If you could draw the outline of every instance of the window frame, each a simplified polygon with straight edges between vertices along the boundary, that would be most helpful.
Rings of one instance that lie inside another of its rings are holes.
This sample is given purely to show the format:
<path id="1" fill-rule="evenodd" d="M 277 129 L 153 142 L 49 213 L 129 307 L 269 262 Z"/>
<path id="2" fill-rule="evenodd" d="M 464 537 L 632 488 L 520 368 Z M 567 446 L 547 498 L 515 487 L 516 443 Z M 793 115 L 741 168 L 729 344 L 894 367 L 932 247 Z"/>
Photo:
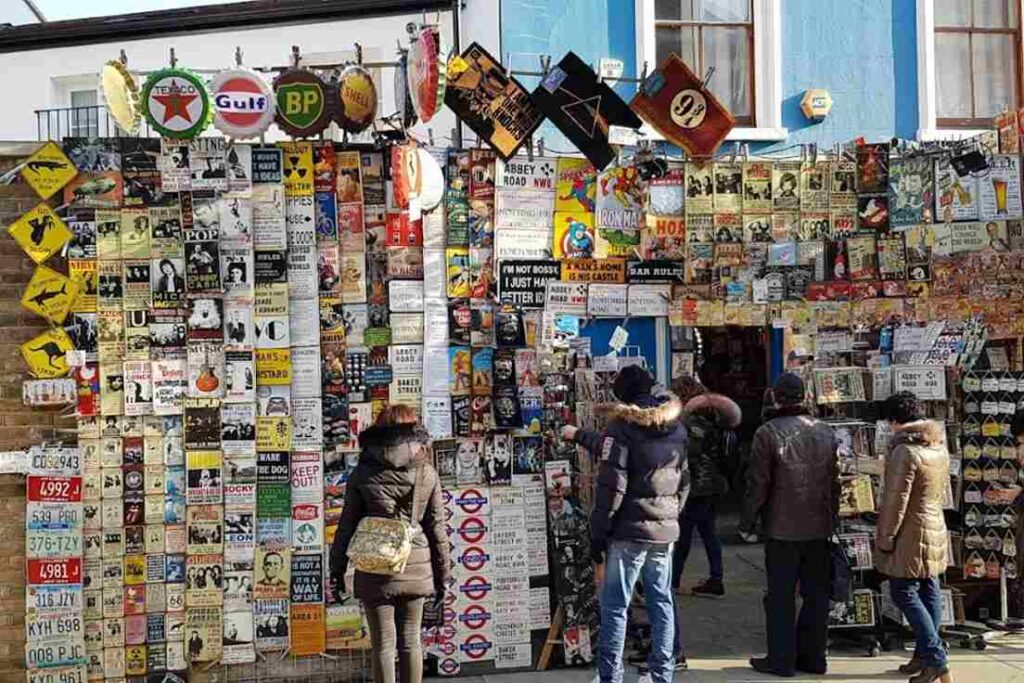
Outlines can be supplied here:
<path id="1" fill-rule="evenodd" d="M 1017 97 L 1016 108 L 1024 106 L 1024 46 L 1022 42 L 1024 15 L 1024 0 L 1017 0 L 1017 29 L 961 27 L 936 27 L 934 0 L 917 0 L 918 82 L 919 108 L 919 122 L 918 139 L 925 141 L 944 139 L 959 139 L 975 136 L 992 128 L 991 118 L 940 118 L 938 114 L 935 37 L 937 33 L 965 35 L 978 34 L 991 34 L 1006 35 L 1012 32 L 1016 38 L 1014 42 L 1017 58 L 1017 70 L 1016 77 Z M 973 61 L 973 46 L 969 37 L 968 42 Z M 973 90 L 973 67 L 972 63 L 971 86 Z M 971 97 L 972 111 L 974 106 L 972 92 Z"/>
<path id="2" fill-rule="evenodd" d="M 776 0 L 752 0 L 753 26 L 750 42 L 750 57 L 753 61 L 750 77 L 752 81 L 751 95 L 752 125 L 739 125 L 729 132 L 728 141 L 779 141 L 787 139 L 788 130 L 782 126 L 781 34 L 782 27 L 781 3 Z M 638 71 L 646 62 L 648 73 L 657 68 L 654 0 L 635 0 L 637 57 Z M 660 135 L 652 128 L 645 124 L 644 133 L 653 139 L 661 139 Z M 731 22 L 714 22 L 713 26 L 749 26 L 750 24 Z M 702 22 L 682 21 L 679 24 L 698 24 Z"/>

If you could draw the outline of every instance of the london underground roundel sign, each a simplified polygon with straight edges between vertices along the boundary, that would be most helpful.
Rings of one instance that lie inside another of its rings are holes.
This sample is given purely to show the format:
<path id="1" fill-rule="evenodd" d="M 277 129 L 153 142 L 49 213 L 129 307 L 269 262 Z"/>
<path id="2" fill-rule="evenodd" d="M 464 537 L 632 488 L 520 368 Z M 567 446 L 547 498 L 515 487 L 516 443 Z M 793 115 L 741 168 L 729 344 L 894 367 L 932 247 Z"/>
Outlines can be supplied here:
<path id="1" fill-rule="evenodd" d="M 236 68 L 219 72 L 210 82 L 214 126 L 229 137 L 241 139 L 257 137 L 267 129 L 275 117 L 275 101 L 269 84 L 257 73 L 247 69 Z"/>
<path id="2" fill-rule="evenodd" d="M 183 69 L 171 68 L 152 73 L 143 86 L 141 98 L 144 113 L 152 128 L 163 136 L 182 139 L 188 139 L 198 136 L 208 125 L 210 118 L 210 104 L 208 92 L 202 79 L 192 72 Z"/>

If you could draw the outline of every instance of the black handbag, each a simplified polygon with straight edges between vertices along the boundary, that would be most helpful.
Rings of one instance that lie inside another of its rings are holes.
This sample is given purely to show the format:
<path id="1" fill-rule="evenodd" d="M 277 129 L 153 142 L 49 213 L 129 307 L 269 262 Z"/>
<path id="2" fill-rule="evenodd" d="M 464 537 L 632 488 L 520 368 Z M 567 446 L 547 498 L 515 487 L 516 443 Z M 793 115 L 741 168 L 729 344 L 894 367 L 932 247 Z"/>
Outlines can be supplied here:
<path id="1" fill-rule="evenodd" d="M 853 595 L 853 570 L 854 562 L 849 553 L 846 546 L 836 534 L 830 538 L 830 599 L 834 602 L 851 602 Z"/>

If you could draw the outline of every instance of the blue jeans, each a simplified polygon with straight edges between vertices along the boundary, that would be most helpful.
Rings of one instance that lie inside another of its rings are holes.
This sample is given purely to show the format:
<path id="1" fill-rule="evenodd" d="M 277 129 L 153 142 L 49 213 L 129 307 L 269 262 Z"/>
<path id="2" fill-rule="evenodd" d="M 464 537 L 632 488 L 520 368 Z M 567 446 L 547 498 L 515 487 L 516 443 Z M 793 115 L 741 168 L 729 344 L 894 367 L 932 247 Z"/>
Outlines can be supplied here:
<path id="1" fill-rule="evenodd" d="M 942 613 L 942 597 L 939 578 L 933 577 L 925 579 L 901 578 L 890 578 L 890 592 L 893 600 L 907 618 L 915 634 L 916 640 L 915 655 L 926 665 L 942 667 L 947 663 L 947 656 L 939 632 Z"/>
<path id="2" fill-rule="evenodd" d="M 691 496 L 687 502 L 681 520 L 680 539 L 674 550 L 673 587 L 678 586 L 691 548 L 694 530 L 699 532 L 708 557 L 711 578 L 721 580 L 723 576 L 722 546 L 715 529 L 716 512 L 714 497 L 697 497 Z"/>
<path id="3" fill-rule="evenodd" d="M 673 678 L 673 664 L 674 607 L 671 585 L 672 544 L 651 544 L 627 541 L 612 541 L 608 547 L 600 599 L 601 619 L 599 669 L 601 683 L 621 683 L 623 679 L 623 652 L 626 628 L 627 611 L 635 584 L 642 572 L 646 610 L 652 629 L 652 648 L 650 658 L 650 675 L 655 683 L 670 683 Z"/>

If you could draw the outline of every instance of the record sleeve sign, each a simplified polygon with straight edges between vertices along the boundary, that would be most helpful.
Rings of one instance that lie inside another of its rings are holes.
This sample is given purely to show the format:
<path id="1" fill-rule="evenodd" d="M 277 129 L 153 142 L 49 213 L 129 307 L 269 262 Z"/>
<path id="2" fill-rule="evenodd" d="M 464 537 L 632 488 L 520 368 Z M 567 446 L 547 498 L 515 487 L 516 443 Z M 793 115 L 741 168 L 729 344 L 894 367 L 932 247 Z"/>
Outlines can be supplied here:
<path id="1" fill-rule="evenodd" d="M 454 56 L 448 63 L 448 81 L 444 99 L 447 106 L 481 138 L 485 141 L 505 160 L 511 159 L 541 123 L 543 116 L 524 87 L 503 68 L 501 64 L 477 43 L 472 43 L 463 54 Z"/>
<path id="2" fill-rule="evenodd" d="M 702 83 L 676 54 L 670 54 L 655 72 L 649 76 L 630 104 L 631 108 L 667 139 L 681 147 L 694 157 L 710 157 L 721 144 L 735 124 L 733 116 Z"/>

